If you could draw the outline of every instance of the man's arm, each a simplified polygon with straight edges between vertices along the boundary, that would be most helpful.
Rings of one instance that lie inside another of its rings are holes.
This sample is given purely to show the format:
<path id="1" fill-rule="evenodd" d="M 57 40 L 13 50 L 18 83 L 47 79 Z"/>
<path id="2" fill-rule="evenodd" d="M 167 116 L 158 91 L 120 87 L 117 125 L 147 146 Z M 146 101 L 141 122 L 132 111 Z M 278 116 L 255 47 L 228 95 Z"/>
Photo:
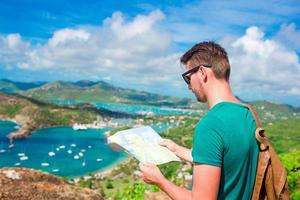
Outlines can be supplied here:
<path id="1" fill-rule="evenodd" d="M 192 192 L 186 189 L 178 186 L 166 179 L 161 173 L 157 166 L 150 164 L 140 164 L 140 168 L 142 173 L 142 177 L 145 182 L 150 184 L 154 184 L 158 186 L 174 200 L 199 200 L 203 199 L 208 200 L 213 200 L 217 199 L 218 195 L 219 187 L 221 172 L 221 168 L 209 165 L 205 165 L 197 164 L 194 165 L 194 172 L 193 179 L 194 182 Z"/>
<path id="2" fill-rule="evenodd" d="M 192 163 L 192 160 L 191 149 L 186 148 L 177 144 L 171 140 L 169 139 L 164 139 L 163 141 L 159 143 L 161 146 L 165 146 L 166 147 L 173 152 L 179 157 L 184 160 Z"/>
<path id="3" fill-rule="evenodd" d="M 219 190 L 219 186 L 221 177 L 221 168 L 216 166 L 200 164 L 194 163 L 193 178 L 193 185 L 192 194 L 193 198 L 191 199 L 198 199 L 213 200 L 217 199 Z"/>

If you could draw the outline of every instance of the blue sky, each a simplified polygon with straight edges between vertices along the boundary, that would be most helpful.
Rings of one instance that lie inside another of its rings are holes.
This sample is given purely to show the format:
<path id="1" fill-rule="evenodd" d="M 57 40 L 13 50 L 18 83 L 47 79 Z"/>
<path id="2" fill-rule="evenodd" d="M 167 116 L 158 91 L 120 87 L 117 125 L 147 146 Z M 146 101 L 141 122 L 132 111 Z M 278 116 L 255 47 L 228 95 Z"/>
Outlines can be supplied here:
<path id="1" fill-rule="evenodd" d="M 180 76 L 183 70 L 178 61 L 179 56 L 196 43 L 205 40 L 213 40 L 225 47 L 228 52 L 232 68 L 231 84 L 236 95 L 246 100 L 262 99 L 283 102 L 300 106 L 300 63 L 299 59 L 300 51 L 300 0 L 277 1 L 279 0 L 263 1 L 256 0 L 250 1 L 135 1 L 112 1 L 72 0 L 32 1 L 1 0 L 0 5 L 0 78 L 6 78 L 18 81 L 49 81 L 62 80 L 73 81 L 85 79 L 94 80 L 103 80 L 119 86 L 144 90 L 174 96 L 191 96 Z"/>

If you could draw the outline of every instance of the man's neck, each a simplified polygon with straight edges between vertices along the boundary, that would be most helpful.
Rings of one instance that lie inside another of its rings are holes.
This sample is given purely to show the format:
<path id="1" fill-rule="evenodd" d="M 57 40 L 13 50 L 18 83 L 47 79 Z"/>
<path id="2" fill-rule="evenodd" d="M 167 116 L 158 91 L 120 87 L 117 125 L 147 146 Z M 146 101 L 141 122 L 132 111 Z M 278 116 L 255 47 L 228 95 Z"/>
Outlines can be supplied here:
<path id="1" fill-rule="evenodd" d="M 210 87 L 212 88 L 209 88 L 209 92 L 207 94 L 207 102 L 210 110 L 214 105 L 215 105 L 221 102 L 227 101 L 225 102 L 241 103 L 233 94 L 231 89 L 229 83 L 224 81 L 215 81 L 217 82 Z"/>

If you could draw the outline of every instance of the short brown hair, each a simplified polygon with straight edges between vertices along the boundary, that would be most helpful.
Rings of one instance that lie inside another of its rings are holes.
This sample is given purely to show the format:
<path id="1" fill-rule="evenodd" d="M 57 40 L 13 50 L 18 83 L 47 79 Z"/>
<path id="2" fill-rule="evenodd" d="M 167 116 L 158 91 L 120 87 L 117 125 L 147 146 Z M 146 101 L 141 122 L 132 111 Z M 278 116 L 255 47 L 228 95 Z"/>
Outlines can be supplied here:
<path id="1" fill-rule="evenodd" d="M 202 42 L 195 45 L 183 55 L 180 59 L 181 63 L 185 64 L 186 65 L 188 61 L 192 61 L 191 62 L 196 65 L 199 64 L 209 64 L 212 66 L 212 70 L 216 78 L 220 79 L 224 79 L 228 81 L 229 81 L 230 71 L 230 66 L 228 58 L 227 53 L 224 48 L 223 48 L 218 44 L 214 43 L 216 42 L 208 41 L 210 42 Z"/>

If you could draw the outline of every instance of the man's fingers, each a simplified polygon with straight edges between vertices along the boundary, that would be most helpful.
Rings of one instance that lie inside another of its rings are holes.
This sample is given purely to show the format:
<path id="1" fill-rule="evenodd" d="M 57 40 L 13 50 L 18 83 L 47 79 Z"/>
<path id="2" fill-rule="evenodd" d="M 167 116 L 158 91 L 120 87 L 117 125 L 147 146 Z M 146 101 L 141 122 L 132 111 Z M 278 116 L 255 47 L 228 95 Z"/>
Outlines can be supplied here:
<path id="1" fill-rule="evenodd" d="M 146 165 L 142 163 L 139 163 L 139 168 L 140 166 L 141 171 L 145 170 Z"/>
<path id="2" fill-rule="evenodd" d="M 163 146 L 167 146 L 168 142 L 168 140 L 166 139 L 162 140 L 164 141 L 159 142 L 159 145 Z"/>
<path id="3" fill-rule="evenodd" d="M 144 166 L 147 167 L 153 167 L 157 165 L 150 163 L 149 163 L 144 163 Z"/>

